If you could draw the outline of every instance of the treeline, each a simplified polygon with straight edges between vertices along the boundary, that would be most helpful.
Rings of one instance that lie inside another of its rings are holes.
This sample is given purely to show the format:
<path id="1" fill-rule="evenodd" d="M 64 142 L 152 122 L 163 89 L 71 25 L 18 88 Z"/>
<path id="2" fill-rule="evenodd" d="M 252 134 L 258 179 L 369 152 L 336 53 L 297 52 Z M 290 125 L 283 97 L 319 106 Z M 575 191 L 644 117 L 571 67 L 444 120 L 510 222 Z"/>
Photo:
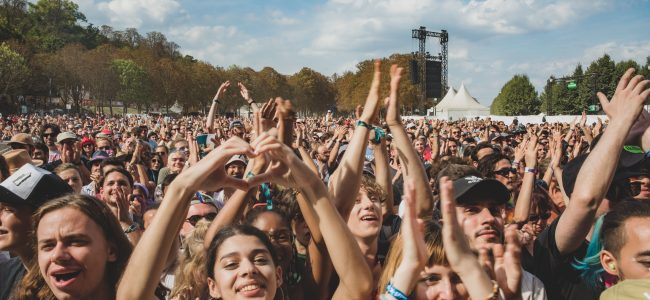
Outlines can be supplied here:
<path id="1" fill-rule="evenodd" d="M 530 115 L 542 112 L 551 115 L 578 115 L 584 110 L 589 110 L 590 106 L 599 104 L 594 92 L 603 92 L 611 99 L 619 79 L 629 67 L 636 68 L 638 74 L 648 77 L 650 73 L 650 56 L 647 57 L 645 65 L 639 65 L 636 61 L 630 60 L 615 62 L 606 54 L 591 63 L 585 71 L 579 63 L 572 73 L 558 76 L 558 78 L 567 77 L 581 78 L 574 81 L 575 86 L 568 87 L 571 81 L 548 80 L 542 92 L 537 92 L 527 76 L 520 74 L 516 75 L 505 84 L 491 105 L 491 113 L 498 115 Z M 587 74 L 596 74 L 592 76 L 582 76 Z"/>
<path id="2" fill-rule="evenodd" d="M 366 97 L 372 72 L 371 60 L 360 63 L 357 71 L 329 77 L 306 67 L 291 75 L 282 75 L 269 66 L 257 71 L 247 67 L 233 66 L 227 67 L 215 66 L 181 53 L 180 46 L 169 40 L 161 32 L 150 32 L 143 35 L 132 27 L 122 31 L 105 25 L 97 27 L 87 21 L 77 4 L 68 0 L 40 0 L 34 3 L 23 0 L 2 0 L 0 10 L 0 95 L 3 111 L 17 112 L 21 104 L 42 108 L 48 105 L 48 99 L 59 98 L 77 112 L 92 105 L 97 110 L 108 106 L 112 114 L 114 103 L 144 111 L 166 111 L 176 103 L 180 104 L 185 112 L 204 111 L 209 105 L 220 83 L 226 80 L 245 83 L 256 101 L 263 101 L 276 96 L 292 99 L 299 111 L 306 114 L 322 112 L 331 109 L 350 111 Z M 401 90 L 405 106 L 409 109 L 424 109 L 428 104 L 416 102 L 417 87 L 406 83 Z M 230 89 L 220 108 L 221 112 L 234 111 L 243 104 L 235 88 Z M 394 55 L 382 65 L 387 71 L 389 60 L 408 67 L 408 56 Z M 388 81 L 387 75 L 382 79 Z"/>

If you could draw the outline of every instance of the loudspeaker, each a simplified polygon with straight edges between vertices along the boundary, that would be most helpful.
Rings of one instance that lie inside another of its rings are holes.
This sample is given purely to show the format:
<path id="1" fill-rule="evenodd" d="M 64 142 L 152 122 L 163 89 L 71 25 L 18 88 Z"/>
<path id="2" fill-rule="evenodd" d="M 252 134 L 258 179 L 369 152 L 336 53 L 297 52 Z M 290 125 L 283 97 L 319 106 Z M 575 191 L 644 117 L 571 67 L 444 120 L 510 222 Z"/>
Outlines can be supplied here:
<path id="1" fill-rule="evenodd" d="M 410 79 L 412 84 L 417 84 L 420 82 L 419 79 L 419 72 L 420 72 L 419 68 L 418 63 L 416 60 L 412 59 L 411 61 L 410 59 Z"/>
<path id="2" fill-rule="evenodd" d="M 442 66 L 440 61 L 426 60 L 426 98 L 435 98 L 442 99 L 442 84 L 441 80 L 442 70 Z"/>

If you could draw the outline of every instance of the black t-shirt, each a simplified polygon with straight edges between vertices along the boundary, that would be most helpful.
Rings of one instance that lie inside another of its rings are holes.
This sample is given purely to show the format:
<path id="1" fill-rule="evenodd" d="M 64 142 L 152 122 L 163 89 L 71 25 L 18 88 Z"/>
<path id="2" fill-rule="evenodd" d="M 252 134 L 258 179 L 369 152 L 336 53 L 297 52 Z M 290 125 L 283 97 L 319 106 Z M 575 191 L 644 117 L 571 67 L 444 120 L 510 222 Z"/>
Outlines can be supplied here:
<path id="1" fill-rule="evenodd" d="M 26 272 L 25 268 L 22 262 L 17 256 L 6 261 L 0 263 L 0 299 L 8 299 L 11 294 L 13 290 L 19 283 L 22 279 Z"/>
<path id="2" fill-rule="evenodd" d="M 532 257 L 526 250 L 522 251 L 522 264 L 525 270 L 537 276 L 545 285 L 548 300 L 598 300 L 602 290 L 596 290 L 583 281 L 578 272 L 570 265 L 578 259 L 582 259 L 585 255 L 588 244 L 586 241 L 574 252 L 566 255 L 561 255 L 556 243 L 555 235 L 559 217 L 555 221 L 538 236 L 534 243 L 534 253 Z"/>

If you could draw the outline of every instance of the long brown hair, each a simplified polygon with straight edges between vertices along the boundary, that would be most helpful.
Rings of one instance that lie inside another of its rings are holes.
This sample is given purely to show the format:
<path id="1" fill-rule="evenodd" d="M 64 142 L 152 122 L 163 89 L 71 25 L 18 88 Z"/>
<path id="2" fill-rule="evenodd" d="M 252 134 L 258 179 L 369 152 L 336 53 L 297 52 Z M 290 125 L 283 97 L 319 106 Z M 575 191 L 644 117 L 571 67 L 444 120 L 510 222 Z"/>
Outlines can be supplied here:
<path id="1" fill-rule="evenodd" d="M 443 247 L 442 232 L 441 226 L 436 222 L 430 219 L 424 220 L 424 240 L 428 256 L 426 265 L 448 265 L 448 263 L 445 252 Z M 390 249 L 386 258 L 384 267 L 378 283 L 378 290 L 383 292 L 388 284 L 402 260 L 403 246 L 403 240 L 400 232 L 396 237 L 391 244 Z"/>
<path id="2" fill-rule="evenodd" d="M 33 224 L 34 232 L 32 240 L 35 249 L 36 245 L 36 231 L 40 222 L 45 215 L 64 208 L 74 208 L 85 214 L 101 228 L 107 243 L 115 248 L 117 261 L 107 263 L 105 278 L 108 282 L 108 286 L 112 289 L 112 293 L 115 293 L 115 288 L 127 264 L 129 258 L 132 251 L 132 247 L 121 227 L 117 219 L 112 213 L 109 207 L 103 202 L 93 197 L 82 195 L 67 195 L 62 197 L 49 201 L 39 208 L 33 216 Z M 29 270 L 16 289 L 13 299 L 56 299 L 50 288 L 46 283 L 40 271 L 36 255 L 28 262 Z"/>

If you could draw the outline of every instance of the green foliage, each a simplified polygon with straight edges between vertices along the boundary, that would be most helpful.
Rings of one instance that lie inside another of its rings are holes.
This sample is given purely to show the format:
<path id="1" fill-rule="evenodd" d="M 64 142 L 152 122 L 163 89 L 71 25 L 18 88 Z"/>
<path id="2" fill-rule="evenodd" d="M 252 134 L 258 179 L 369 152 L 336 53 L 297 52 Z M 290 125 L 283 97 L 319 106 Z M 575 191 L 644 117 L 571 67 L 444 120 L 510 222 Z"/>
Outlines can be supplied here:
<path id="1" fill-rule="evenodd" d="M 516 75 L 504 85 L 499 93 L 494 100 L 491 106 L 491 113 L 497 115 L 506 115 L 510 116 L 515 115 L 530 115 L 540 113 L 537 109 L 539 106 L 537 94 L 534 87 L 530 81 L 527 75 Z"/>
<path id="2" fill-rule="evenodd" d="M 119 100 L 121 100 L 126 103 L 131 103 L 140 102 L 147 96 L 147 75 L 143 68 L 133 61 L 124 59 L 116 59 L 112 61 L 113 68 L 115 68 L 117 76 L 119 79 L 119 88 L 117 96 Z"/>
<path id="3" fill-rule="evenodd" d="M 357 64 L 357 68 L 356 72 L 347 72 L 340 76 L 335 74 L 334 83 L 337 93 L 336 99 L 337 107 L 340 111 L 352 112 L 357 105 L 363 105 L 368 94 L 374 71 L 374 60 L 366 60 Z M 412 111 L 416 109 L 422 111 L 432 106 L 433 102 L 421 103 L 419 99 L 419 86 L 411 83 L 408 68 L 411 55 L 405 54 L 394 54 L 387 58 L 382 59 L 381 64 L 381 89 L 380 94 L 385 95 L 389 92 L 388 88 L 390 80 L 389 73 L 391 64 L 396 64 L 404 68 L 399 92 L 400 102 L 405 111 Z"/>
<path id="4" fill-rule="evenodd" d="M 5 95 L 11 92 L 13 92 L 22 85 L 29 75 L 29 70 L 23 57 L 18 53 L 14 51 L 3 42 L 0 46 L 0 95 Z"/>

